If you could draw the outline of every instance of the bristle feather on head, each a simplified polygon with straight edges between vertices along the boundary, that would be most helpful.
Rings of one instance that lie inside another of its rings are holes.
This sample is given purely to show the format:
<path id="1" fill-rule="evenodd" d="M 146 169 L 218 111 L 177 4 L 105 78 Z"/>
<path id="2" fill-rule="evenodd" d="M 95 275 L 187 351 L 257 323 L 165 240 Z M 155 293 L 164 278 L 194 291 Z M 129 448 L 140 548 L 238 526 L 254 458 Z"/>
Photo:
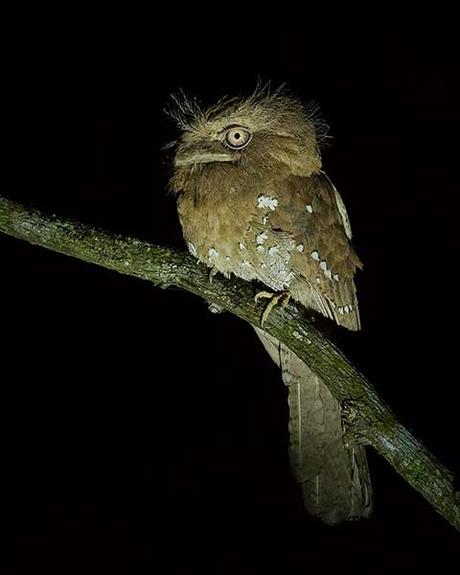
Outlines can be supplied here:
<path id="1" fill-rule="evenodd" d="M 328 137 L 328 127 L 319 114 L 318 106 L 314 103 L 304 106 L 299 99 L 290 94 L 283 84 L 274 90 L 269 83 L 263 84 L 259 81 L 253 93 L 246 97 L 224 97 L 215 104 L 207 108 L 203 109 L 196 99 L 188 97 L 182 90 L 172 96 L 173 103 L 165 112 L 174 119 L 181 130 L 197 137 L 210 136 L 233 124 L 246 126 L 255 131 L 264 131 L 283 136 L 288 136 L 313 142 L 317 145 L 322 144 Z"/>

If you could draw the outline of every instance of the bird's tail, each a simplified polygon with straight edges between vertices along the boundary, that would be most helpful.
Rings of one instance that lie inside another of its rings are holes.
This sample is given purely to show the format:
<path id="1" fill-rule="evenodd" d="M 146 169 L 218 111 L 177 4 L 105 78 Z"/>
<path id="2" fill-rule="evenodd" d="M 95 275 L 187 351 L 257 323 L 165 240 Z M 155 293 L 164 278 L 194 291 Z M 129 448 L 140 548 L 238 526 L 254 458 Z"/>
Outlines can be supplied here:
<path id="1" fill-rule="evenodd" d="M 285 345 L 259 328 L 255 328 L 257 334 L 269 354 L 282 371 L 282 378 L 288 389 L 290 445 L 289 450 L 291 465 L 295 479 L 301 484 L 306 509 L 327 524 L 336 524 L 346 520 L 351 520 L 369 516 L 372 509 L 372 492 L 365 450 L 362 446 L 348 447 L 344 444 L 340 405 L 330 392 L 325 384 L 291 351 Z"/>

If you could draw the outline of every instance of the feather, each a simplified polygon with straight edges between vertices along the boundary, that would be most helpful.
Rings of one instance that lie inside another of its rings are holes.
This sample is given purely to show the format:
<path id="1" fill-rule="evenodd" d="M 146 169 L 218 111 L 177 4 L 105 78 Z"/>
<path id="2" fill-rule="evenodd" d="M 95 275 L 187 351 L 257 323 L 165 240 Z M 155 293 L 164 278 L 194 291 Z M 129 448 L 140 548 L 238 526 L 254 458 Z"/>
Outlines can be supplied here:
<path id="1" fill-rule="evenodd" d="M 306 507 L 310 513 L 318 517 L 327 524 L 334 524 L 347 520 L 352 520 L 369 516 L 372 508 L 371 486 L 364 447 L 345 447 L 342 437 L 342 419 L 340 405 L 331 394 L 325 384 L 291 351 L 282 343 L 259 328 L 254 329 L 270 356 L 281 369 L 282 377 L 288 389 L 290 443 L 289 450 L 291 465 L 294 477 L 301 486 Z"/>
<path id="2" fill-rule="evenodd" d="M 174 176 L 171 180 L 171 188 L 177 195 L 178 210 L 185 238 L 197 259 L 227 276 L 232 273 L 246 280 L 258 280 L 275 293 L 285 292 L 305 307 L 314 309 L 348 329 L 359 329 L 360 323 L 354 276 L 361 263 L 351 244 L 351 227 L 343 201 L 333 185 L 321 168 L 320 143 L 324 132 L 314 107 L 306 108 L 283 88 L 272 90 L 270 85 L 259 84 L 254 93 L 246 98 L 224 98 L 206 110 L 182 93 L 175 97 L 175 109 L 172 113 L 183 132 L 177 146 Z M 301 485 L 307 509 L 329 524 L 370 514 L 371 492 L 364 447 L 347 448 L 343 443 L 340 406 L 323 382 L 285 346 L 261 330 L 255 330 L 270 355 L 280 368 L 283 380 L 287 387 L 290 416 L 290 457 L 294 476 Z M 247 145 L 239 148 L 229 144 L 228 134 L 236 128 L 248 135 Z"/>

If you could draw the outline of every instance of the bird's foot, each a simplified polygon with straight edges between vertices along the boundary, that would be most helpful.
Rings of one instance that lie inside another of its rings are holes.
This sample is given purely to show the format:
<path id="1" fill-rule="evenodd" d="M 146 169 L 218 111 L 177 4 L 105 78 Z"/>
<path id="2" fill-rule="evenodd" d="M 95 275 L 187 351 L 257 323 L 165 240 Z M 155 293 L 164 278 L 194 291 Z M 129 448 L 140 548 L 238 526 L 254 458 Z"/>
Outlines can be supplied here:
<path id="1" fill-rule="evenodd" d="M 257 303 L 261 299 L 267 299 L 269 300 L 262 314 L 261 321 L 261 327 L 263 327 L 265 322 L 268 318 L 271 312 L 275 306 L 279 305 L 284 308 L 288 303 L 291 297 L 289 292 L 274 293 L 267 291 L 261 291 L 256 294 L 254 299 Z"/>
<path id="2" fill-rule="evenodd" d="M 216 267 L 212 267 L 210 270 L 209 275 L 209 283 L 212 283 L 214 276 L 218 273 L 218 269 Z"/>
<path id="3" fill-rule="evenodd" d="M 209 303 L 208 306 L 209 311 L 214 314 L 220 314 L 224 312 L 225 310 L 225 308 L 220 306 L 217 304 L 213 303 Z"/>

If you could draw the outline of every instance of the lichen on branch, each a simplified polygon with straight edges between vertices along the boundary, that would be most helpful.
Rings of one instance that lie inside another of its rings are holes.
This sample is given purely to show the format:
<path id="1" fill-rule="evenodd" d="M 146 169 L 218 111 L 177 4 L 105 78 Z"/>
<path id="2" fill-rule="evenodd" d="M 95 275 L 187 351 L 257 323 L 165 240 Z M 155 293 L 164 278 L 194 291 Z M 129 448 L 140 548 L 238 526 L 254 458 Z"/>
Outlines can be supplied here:
<path id="1" fill-rule="evenodd" d="M 460 532 L 460 508 L 453 489 L 453 476 L 398 420 L 363 375 L 359 373 L 330 340 L 293 303 L 283 307 L 274 308 L 264 325 L 264 329 L 285 344 L 303 360 L 322 378 L 342 405 L 352 428 L 350 436 L 375 448 L 413 488 L 423 495 L 428 502 Z M 236 278 L 227 279 L 217 274 L 210 283 L 208 269 L 200 264 L 190 255 L 133 238 L 115 235 L 82 223 L 44 214 L 37 210 L 27 208 L 6 198 L 0 197 L 0 232 L 21 240 L 125 274 L 140 278 L 162 287 L 177 286 L 195 294 L 254 325 L 259 325 L 263 306 L 254 302 L 256 287 L 252 284 Z"/>

